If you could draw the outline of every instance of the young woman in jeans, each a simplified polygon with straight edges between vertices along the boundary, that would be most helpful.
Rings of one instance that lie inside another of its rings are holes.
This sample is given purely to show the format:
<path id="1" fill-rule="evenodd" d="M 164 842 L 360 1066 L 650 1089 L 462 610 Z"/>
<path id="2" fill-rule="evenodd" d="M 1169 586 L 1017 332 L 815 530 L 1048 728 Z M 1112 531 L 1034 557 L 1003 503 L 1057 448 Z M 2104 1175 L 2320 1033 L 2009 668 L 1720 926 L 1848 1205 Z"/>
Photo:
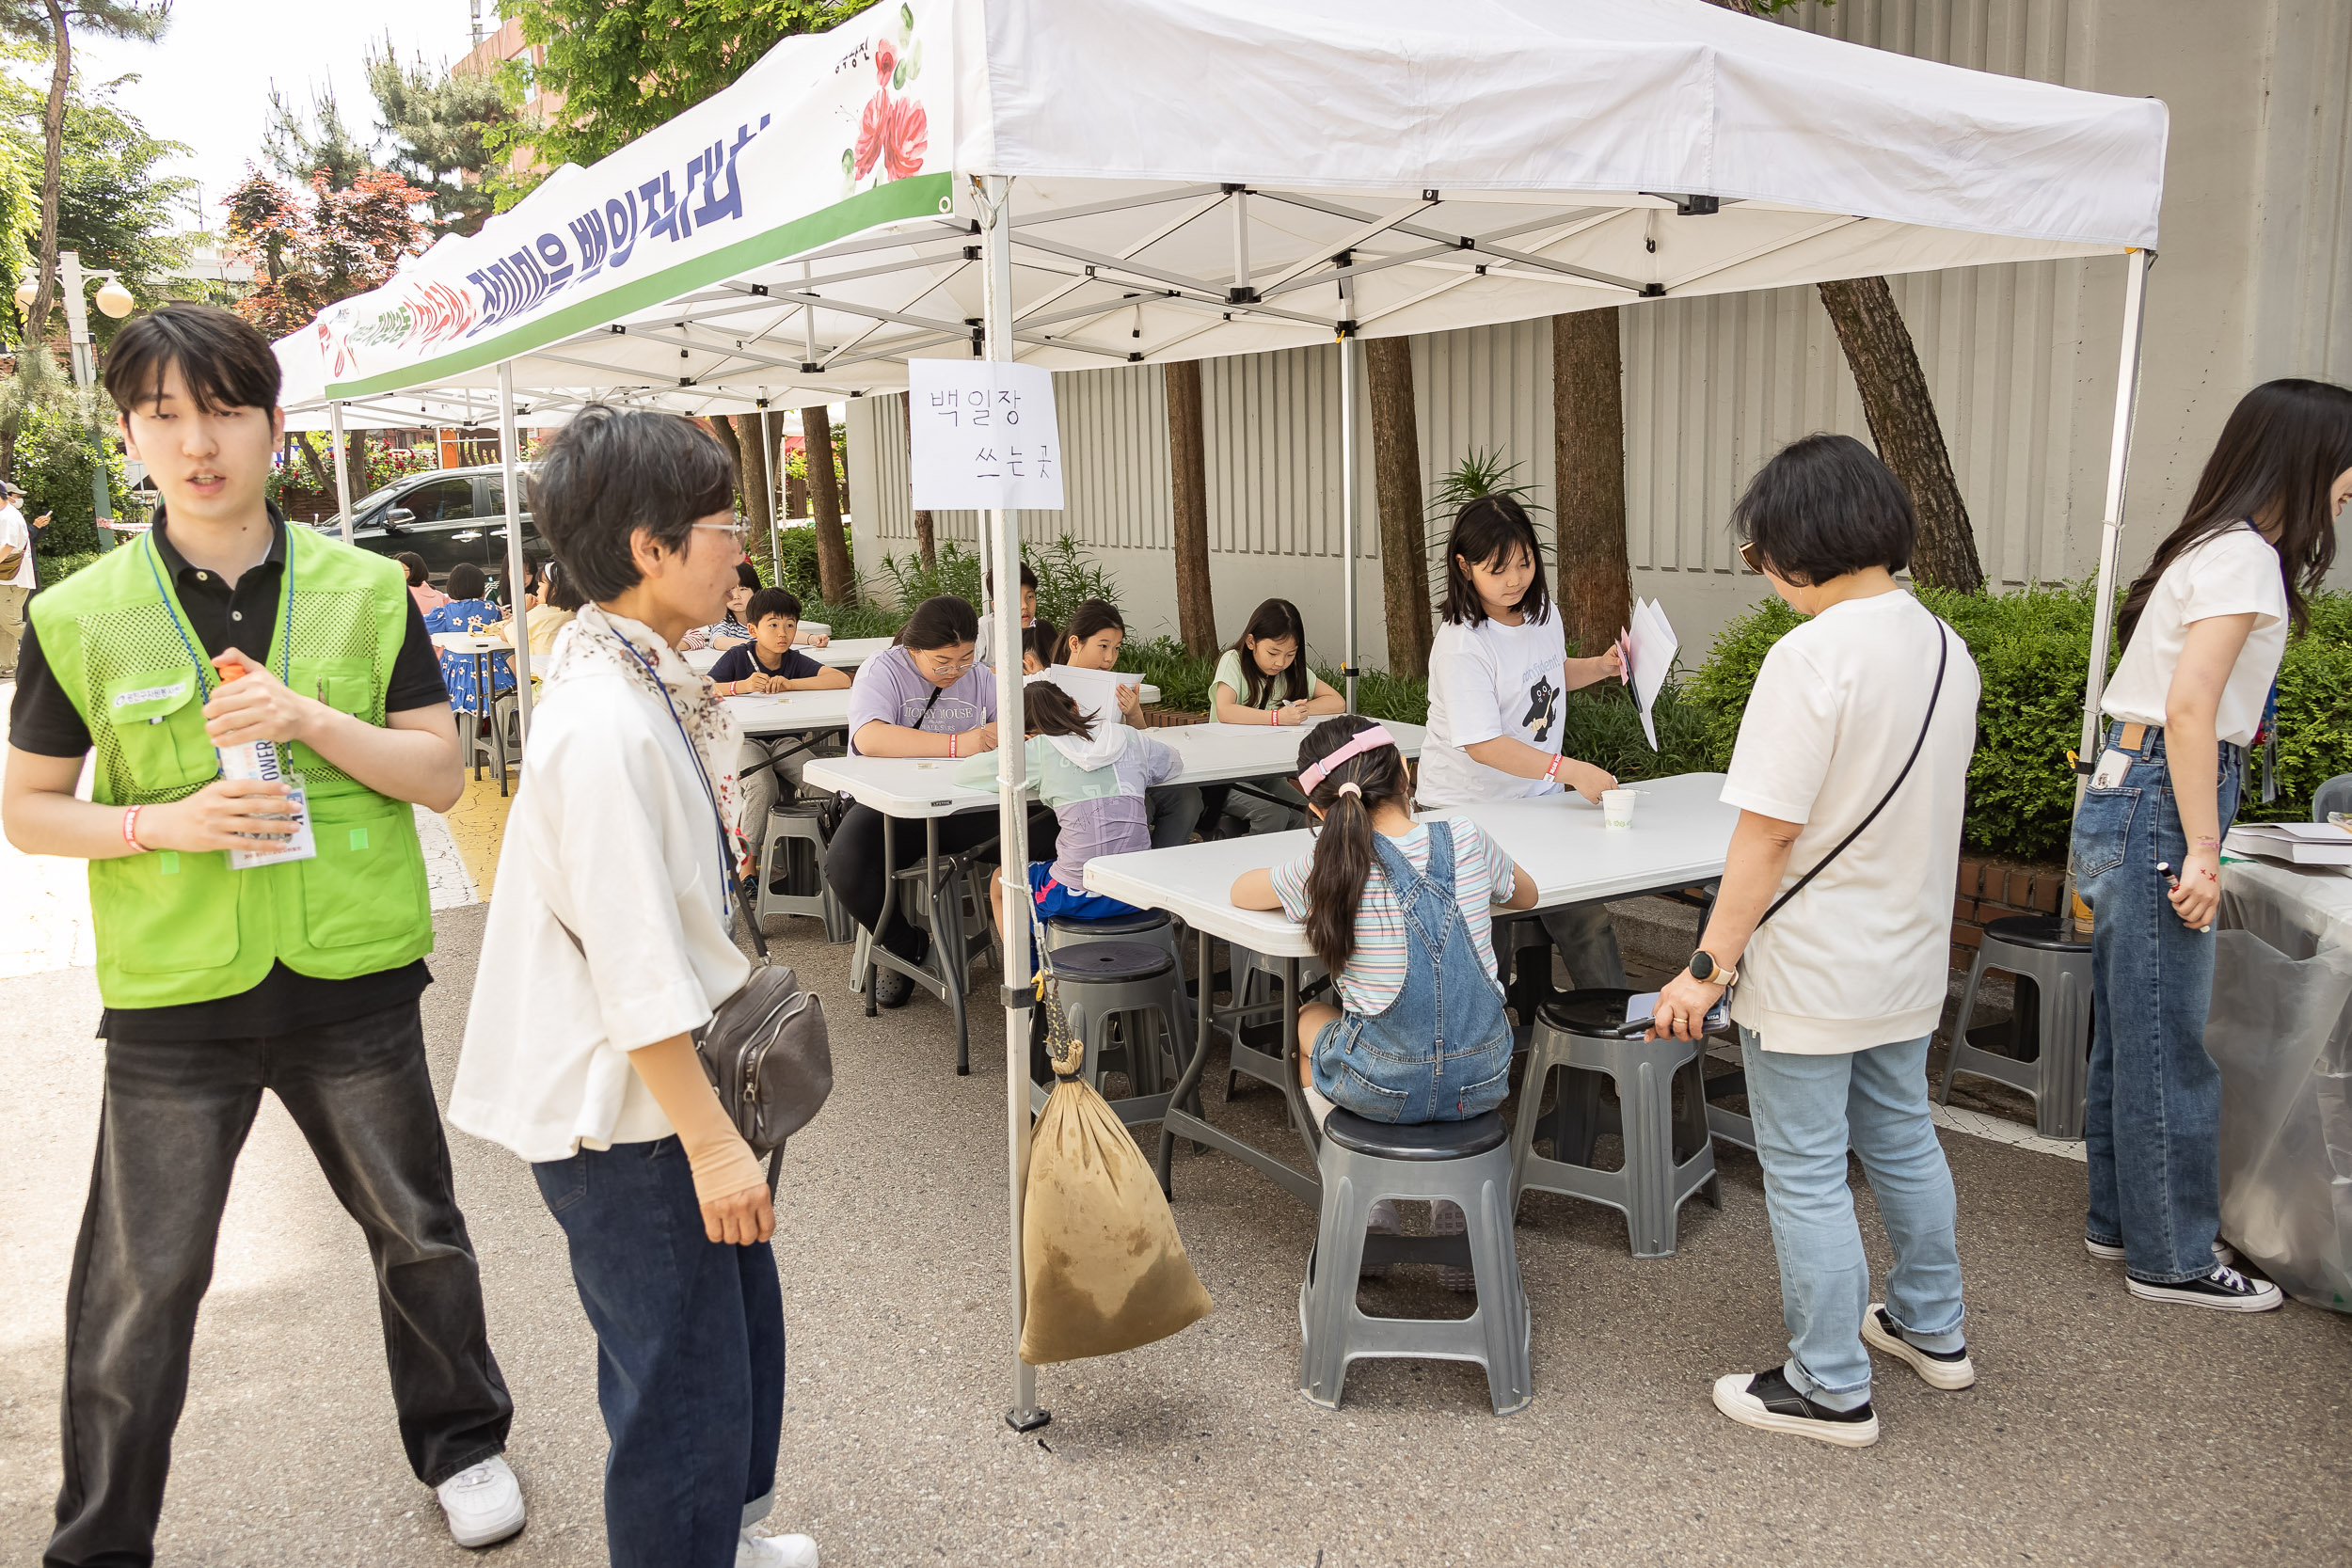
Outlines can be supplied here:
<path id="1" fill-rule="evenodd" d="M 1722 799 L 1740 809 L 1716 904 L 1689 968 L 1666 986 L 1656 1007 L 1657 1033 L 1693 1041 L 1730 984 L 1789 1338 L 1787 1360 L 1763 1371 L 1724 1375 L 1712 1387 L 1717 1409 L 1740 1423 L 1854 1448 L 1877 1441 L 1867 1346 L 1909 1364 L 1932 1388 L 1963 1388 L 1975 1380 L 1964 1346 L 1953 1184 L 1929 1113 L 1925 1059 L 1947 994 L 1948 934 L 1979 679 L 1964 644 L 1894 578 L 1908 564 L 1917 525 L 1908 495 L 1880 460 L 1851 436 L 1817 435 L 1793 443 L 1760 470 L 1733 514 L 1743 557 L 1804 620 L 1768 653 L 1746 706 Z M 1848 1179 L 1848 1148 L 1860 1156 L 1895 1255 L 1883 1303 L 1875 1303 Z M 1758 929 L 1780 890 L 1819 866 L 1824 868 Z"/>
<path id="2" fill-rule="evenodd" d="M 2108 720 L 2102 752 L 2074 823 L 2072 854 L 2079 893 L 2093 910 L 2094 1027 L 2086 1120 L 2089 1203 L 2084 1240 L 2093 1257 L 2123 1261 L 2131 1294 L 2145 1301 L 2238 1311 L 2263 1311 L 2281 1305 L 2276 1285 L 2240 1273 L 2217 1240 L 2220 1077 L 2203 1044 L 2215 965 L 2212 928 L 2219 898 L 2219 848 L 2240 799 L 2245 753 L 2261 725 L 2291 624 L 2304 623 L 2302 590 L 2318 586 L 2335 555 L 2334 522 L 2352 492 L 2352 390 L 2324 383 L 2280 379 L 2252 389 L 2232 413 L 2179 524 L 2127 594 L 2120 620 L 2124 651 L 2101 705 Z"/>
<path id="3" fill-rule="evenodd" d="M 750 973 L 732 937 L 734 767 L 741 736 L 709 684 L 675 653 L 676 640 L 721 612 L 742 546 L 730 512 L 733 465 L 708 433 L 677 417 L 589 405 L 564 428 L 534 467 L 532 512 L 563 570 L 590 598 L 557 639 L 532 736 L 532 759 L 507 827 L 476 989 L 448 1113 L 451 1122 L 531 1160 L 541 1196 L 564 1233 L 580 1298 L 597 1338 L 599 1402 L 611 1444 L 605 1465 L 606 1541 L 613 1568 L 816 1568 L 818 1549 L 806 1536 L 754 1536 L 773 1497 L 785 1390 L 786 1343 L 766 1176 L 706 1079 L 691 1037 Z"/>

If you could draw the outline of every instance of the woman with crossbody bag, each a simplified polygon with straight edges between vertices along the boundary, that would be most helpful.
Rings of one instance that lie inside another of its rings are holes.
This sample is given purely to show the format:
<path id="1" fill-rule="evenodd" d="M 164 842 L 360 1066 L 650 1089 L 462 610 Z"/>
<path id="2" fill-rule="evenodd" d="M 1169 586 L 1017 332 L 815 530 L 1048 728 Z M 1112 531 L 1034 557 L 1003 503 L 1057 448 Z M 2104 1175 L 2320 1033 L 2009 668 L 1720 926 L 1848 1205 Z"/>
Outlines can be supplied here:
<path id="1" fill-rule="evenodd" d="M 568 423 L 534 467 L 532 503 L 536 525 L 588 601 L 557 638 L 531 736 L 531 759 L 507 825 L 465 1041 L 448 1111 L 451 1123 L 530 1160 L 542 1197 L 564 1232 L 580 1299 L 599 1341 L 599 1400 L 611 1444 L 604 1478 L 608 1551 L 614 1568 L 715 1568 L 818 1563 L 807 1536 L 756 1537 L 750 1528 L 771 1506 L 784 1399 L 785 1336 L 767 1176 L 698 1056 L 695 1037 L 744 987 L 751 967 L 731 938 L 738 728 L 674 644 L 721 613 L 742 547 L 731 512 L 733 465 L 709 434 L 678 417 L 590 405 Z"/>
<path id="2" fill-rule="evenodd" d="M 1722 800 L 1741 809 L 1713 911 L 1688 970 L 1664 987 L 1655 1012 L 1658 1034 L 1699 1039 L 1707 1013 L 1731 990 L 1790 1340 L 1783 1365 L 1718 1379 L 1712 1396 L 1722 1413 L 1744 1424 L 1857 1448 L 1877 1441 L 1867 1344 L 1907 1363 L 1934 1388 L 1964 1387 L 1975 1379 L 1964 1347 L 1953 1185 L 1929 1112 L 1925 1058 L 1947 992 L 1949 922 L 1979 681 L 1964 644 L 1894 578 L 1909 562 L 1917 525 L 1908 494 L 1876 456 L 1851 436 L 1817 435 L 1791 444 L 1760 470 L 1733 514 L 1743 558 L 1805 620 L 1767 655 L 1747 704 Z M 1861 1157 L 1896 1256 L 1883 1304 L 1875 1304 L 1846 1171 L 1849 1146 Z"/>

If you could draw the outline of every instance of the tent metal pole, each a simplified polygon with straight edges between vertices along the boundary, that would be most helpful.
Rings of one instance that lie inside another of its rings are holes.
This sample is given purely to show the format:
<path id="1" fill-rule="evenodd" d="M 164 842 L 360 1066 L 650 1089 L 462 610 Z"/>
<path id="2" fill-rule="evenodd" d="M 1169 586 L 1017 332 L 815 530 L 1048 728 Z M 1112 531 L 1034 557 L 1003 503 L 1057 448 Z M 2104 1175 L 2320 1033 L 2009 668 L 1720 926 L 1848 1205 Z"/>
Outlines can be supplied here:
<path id="1" fill-rule="evenodd" d="M 2100 711 L 2109 655 L 2114 593 L 2120 551 L 2128 459 L 2141 356 L 2146 275 L 2154 254 L 2140 247 L 2126 252 L 2127 267 L 2115 409 L 2094 601 L 2083 721 L 2078 755 L 2086 765 L 2095 763 L 2100 738 Z M 2065 910 L 2074 910 L 2074 879 L 2071 863 L 2065 884 Z M 2087 775 L 2076 774 L 2075 806 L 2078 810 L 2088 784 Z"/>
<path id="2" fill-rule="evenodd" d="M 1000 921 L 1006 967 L 1005 1006 L 1013 1394 L 1004 1418 L 1015 1431 L 1034 1431 L 1051 1418 L 1038 1403 L 1036 1369 L 1020 1359 L 1019 1345 L 1025 1320 L 1024 1211 L 1031 1145 L 1028 1048 L 1029 1006 L 1016 1005 L 1012 981 L 1030 944 L 1026 906 L 1025 749 L 1023 742 L 1021 627 L 1017 610 L 1020 563 L 1017 512 L 993 508 L 984 514 L 991 579 L 1003 591 L 991 596 L 999 743 L 997 748 L 1000 837 Z M 984 350 L 989 360 L 1011 361 L 1014 356 L 1009 180 L 1004 176 L 981 177 Z"/>
<path id="3" fill-rule="evenodd" d="M 779 477 L 778 454 L 771 432 L 770 411 L 767 399 L 759 401 L 759 436 L 763 450 L 763 484 L 770 492 L 767 501 L 771 524 L 771 584 L 781 586 L 781 565 L 778 501 L 782 491 L 773 482 Z"/>
<path id="4" fill-rule="evenodd" d="M 343 404 L 340 400 L 329 403 L 330 425 L 342 541 L 347 545 L 353 544 L 353 522 L 345 439 L 342 418 Z"/>
<path id="5" fill-rule="evenodd" d="M 1358 712 L 1358 645 L 1357 518 L 1359 498 L 1356 389 L 1359 345 L 1352 332 L 1344 330 L 1339 340 L 1339 391 L 1341 413 L 1342 549 L 1343 580 L 1344 656 L 1343 672 L 1346 713 Z"/>
<path id="6" fill-rule="evenodd" d="M 519 503 L 518 443 L 512 361 L 501 361 L 499 366 L 500 437 L 507 563 L 507 595 L 515 616 L 514 658 L 520 737 L 527 749 L 532 720 L 532 703 L 527 609 L 522 602 L 526 572 Z"/>

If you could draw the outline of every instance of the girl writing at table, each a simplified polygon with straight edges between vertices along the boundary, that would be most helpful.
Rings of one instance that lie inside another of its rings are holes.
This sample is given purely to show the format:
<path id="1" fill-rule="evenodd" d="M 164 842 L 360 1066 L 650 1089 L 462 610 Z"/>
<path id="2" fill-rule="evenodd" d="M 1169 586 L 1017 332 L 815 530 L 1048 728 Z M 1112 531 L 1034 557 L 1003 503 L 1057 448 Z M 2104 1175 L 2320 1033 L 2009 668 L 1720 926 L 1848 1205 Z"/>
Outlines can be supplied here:
<path id="1" fill-rule="evenodd" d="M 1056 661 L 1071 668 L 1108 672 L 1116 670 L 1126 634 L 1122 615 L 1112 603 L 1092 597 L 1082 602 L 1073 614 L 1068 631 L 1057 639 Z M 1151 788 L 1145 801 L 1152 847 L 1168 847 L 1190 843 L 1203 808 L 1203 793 L 1194 785 L 1168 784 Z M 1116 688 L 1116 719 L 1126 725 L 1142 726 L 1145 721 L 1137 685 L 1120 682 Z"/>
<path id="2" fill-rule="evenodd" d="M 990 752 L 997 745 L 994 676 L 977 665 L 977 614 L 960 596 L 941 595 L 919 604 L 890 648 L 864 664 L 851 684 L 847 729 L 850 756 L 954 760 Z M 925 853 L 926 834 L 921 821 L 886 819 L 871 807 L 853 804 L 834 832 L 825 869 L 827 882 L 857 923 L 885 950 L 911 963 L 920 964 L 929 952 L 929 934 L 898 917 L 893 891 L 884 883 L 884 832 L 890 832 L 891 863 L 902 867 L 917 863 Z M 938 844 L 942 853 L 960 853 L 989 841 L 998 831 L 993 814 L 968 811 L 938 821 Z M 910 979 L 879 966 L 871 977 L 878 1006 L 903 1006 L 913 990 Z M 1052 821 L 1032 821 L 1031 846 L 1050 854 L 1053 845 Z"/>
<path id="3" fill-rule="evenodd" d="M 1572 789 L 1592 803 L 1616 784 L 1610 772 L 1565 755 L 1562 729 L 1565 692 L 1622 675 L 1622 659 L 1614 647 L 1596 657 L 1568 658 L 1563 624 L 1550 602 L 1538 537 L 1523 507 L 1509 496 L 1488 496 L 1472 500 L 1458 515 L 1447 550 L 1447 584 L 1430 656 L 1428 721 L 1416 797 L 1425 809 L 1559 795 Z M 1578 987 L 1621 987 L 1627 984 L 1620 950 L 1604 904 L 1596 901 L 1547 911 L 1540 918 Z"/>
<path id="4" fill-rule="evenodd" d="M 1307 666 L 1303 619 L 1293 602 L 1271 597 L 1256 608 L 1236 642 L 1225 652 L 1214 674 L 1211 694 L 1213 718 L 1220 723 L 1285 726 L 1302 725 L 1309 718 L 1343 712 L 1346 701 Z M 1299 826 L 1299 794 L 1286 780 L 1249 780 L 1263 794 L 1234 788 L 1223 800 L 1222 814 L 1243 819 L 1250 833 L 1283 832 Z M 1287 804 L 1264 798 L 1279 795 Z"/>
<path id="5" fill-rule="evenodd" d="M 1280 911 L 1304 925 L 1314 952 L 1335 977 L 1340 1006 L 1316 1002 L 1299 1007 L 1297 1025 L 1300 1081 L 1319 1123 L 1335 1105 L 1375 1121 L 1400 1123 L 1466 1119 L 1493 1109 L 1505 1100 L 1513 1042 L 1491 942 L 1491 905 L 1525 910 L 1536 901 L 1536 885 L 1483 830 L 1462 817 L 1422 823 L 1413 816 L 1406 763 L 1385 727 L 1362 716 L 1341 716 L 1319 724 L 1300 740 L 1298 783 L 1321 831 L 1311 852 L 1273 868 L 1243 873 L 1230 893 L 1237 908 Z M 1440 1202 L 1432 1216 L 1435 1234 L 1459 1234 L 1465 1222 L 1459 1207 Z M 1392 1200 L 1375 1206 L 1371 1229 L 1394 1233 L 1399 1219 Z M 1439 1278 L 1456 1288 L 1471 1284 L 1469 1271 L 1446 1269 Z"/>

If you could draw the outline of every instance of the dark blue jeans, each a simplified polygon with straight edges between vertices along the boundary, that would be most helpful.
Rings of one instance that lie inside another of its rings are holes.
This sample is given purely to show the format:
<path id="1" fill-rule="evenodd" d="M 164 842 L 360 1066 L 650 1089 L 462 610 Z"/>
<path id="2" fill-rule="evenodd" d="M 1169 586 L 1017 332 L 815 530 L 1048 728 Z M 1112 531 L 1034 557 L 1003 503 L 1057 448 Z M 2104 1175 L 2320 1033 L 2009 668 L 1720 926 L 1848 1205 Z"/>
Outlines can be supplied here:
<path id="1" fill-rule="evenodd" d="M 707 1241 L 684 1149 L 674 1137 L 594 1150 L 532 1165 L 544 1199 L 566 1234 L 576 1285 L 598 1342 L 598 1398 L 610 1442 L 603 1496 L 612 1568 L 731 1568 L 741 1529 L 764 1515 L 771 1505 L 785 1390 L 786 1343 L 778 1277 L 771 1245 L 734 1246 Z"/>
<path id="2" fill-rule="evenodd" d="M 152 1536 L 165 1494 L 172 1435 L 185 1398 L 191 1345 L 234 1166 L 265 1088 L 277 1094 L 310 1145 L 335 1196 L 362 1229 L 375 1266 L 384 1341 L 403 1444 L 416 1475 L 430 1486 L 503 1450 L 513 1407 L 487 1342 L 478 1268 L 453 1191 L 449 1157 L 427 1066 L 418 1004 L 413 1000 L 380 1013 L 277 1036 L 189 1042 L 109 1041 L 98 1148 L 67 1297 L 62 1481 L 56 1506 L 56 1529 L 42 1561 L 52 1568 L 138 1568 L 152 1561 Z"/>
<path id="3" fill-rule="evenodd" d="M 2219 1074 L 2203 1043 L 2214 974 L 2214 936 L 2186 927 L 2169 902 L 2164 863 L 2177 876 L 2187 847 L 2171 790 L 2161 731 L 2151 730 L 2118 786 L 2088 789 L 2073 831 L 2072 854 L 2079 892 L 2094 911 L 2093 968 L 2094 1029 L 2088 1085 L 2086 1129 L 2089 1196 L 2086 1234 L 2092 1241 L 2124 1246 L 2129 1275 L 2152 1282 L 2177 1282 L 2210 1273 L 2218 1224 Z M 2223 742 L 2218 748 L 2217 809 L 2220 832 L 2227 833 L 2238 803 L 2245 757 L 2240 748 Z M 2110 724 L 2106 745 L 2115 746 L 2120 726 Z"/>

